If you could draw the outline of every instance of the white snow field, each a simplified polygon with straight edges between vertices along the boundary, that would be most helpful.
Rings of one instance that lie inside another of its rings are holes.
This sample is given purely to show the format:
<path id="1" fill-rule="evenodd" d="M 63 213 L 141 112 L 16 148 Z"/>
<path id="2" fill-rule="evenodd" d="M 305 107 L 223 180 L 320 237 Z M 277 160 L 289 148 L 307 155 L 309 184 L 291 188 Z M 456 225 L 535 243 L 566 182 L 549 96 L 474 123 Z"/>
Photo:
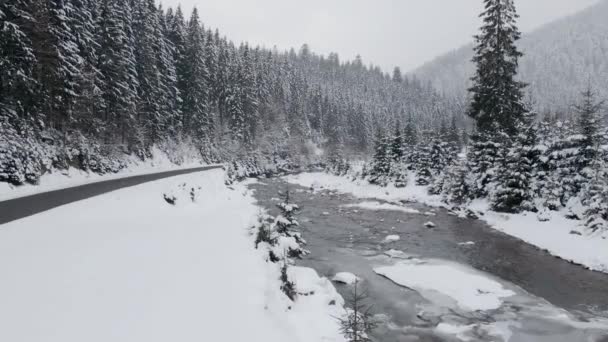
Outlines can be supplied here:
<path id="1" fill-rule="evenodd" d="M 429 260 L 412 259 L 405 261 L 401 261 L 389 266 L 375 267 L 375 272 L 388 278 L 398 284 L 408 287 L 417 291 L 430 301 L 437 301 L 437 293 L 448 297 L 456 303 L 458 308 L 464 311 L 491 310 L 499 308 L 502 304 L 502 298 L 513 296 L 515 292 L 505 289 L 500 283 L 461 265 L 436 262 Z"/>
<path id="2" fill-rule="evenodd" d="M 532 213 L 516 214 L 504 214 L 494 212 L 488 209 L 488 204 L 483 202 L 473 202 L 469 208 L 484 213 L 481 218 L 494 228 L 547 251 L 553 255 L 575 263 L 580 264 L 589 269 L 608 273 L 608 232 L 577 235 L 570 232 L 580 230 L 581 221 L 567 220 L 562 212 L 554 212 L 546 214 L 548 221 L 544 222 L 539 221 L 537 215 Z M 305 173 L 285 177 L 288 182 L 317 190 L 332 190 L 350 194 L 361 199 L 377 199 L 394 202 L 399 201 L 419 202 L 432 206 L 446 207 L 439 196 L 428 195 L 426 187 L 421 186 L 415 186 L 411 178 L 406 188 L 397 188 L 391 185 L 385 188 L 370 184 L 362 179 L 353 181 L 345 177 L 339 177 L 324 173 Z"/>
<path id="3" fill-rule="evenodd" d="M 96 182 L 148 174 L 207 166 L 207 164 L 202 164 L 193 158 L 188 158 L 186 162 L 179 165 L 174 164 L 169 158 L 166 153 L 161 151 L 157 148 L 153 148 L 151 158 L 143 162 L 135 157 L 129 158 L 129 167 L 114 174 L 108 174 L 102 175 L 74 168 L 70 168 L 66 170 L 54 170 L 41 176 L 38 185 L 25 184 L 20 186 L 14 186 L 5 182 L 0 182 L 0 201 L 31 195 L 38 193 L 56 190 Z"/>
<path id="4" fill-rule="evenodd" d="M 236 342 L 247 341 L 286 342 L 342 341 L 336 317 L 343 314 L 342 300 L 329 281 L 310 269 L 290 269 L 289 274 L 296 287 L 314 295 L 300 296 L 294 304 L 280 290 L 280 265 L 266 262 L 261 250 L 255 250 L 250 228 L 260 211 L 244 184 L 235 185 L 232 190 L 224 186 L 224 173 L 220 169 L 165 179 L 117 191 L 71 204 L 0 226 L 0 341 L 23 342 L 126 342 L 209 341 Z M 162 197 L 166 190 L 177 196 L 176 206 L 169 205 Z M 190 188 L 195 188 L 195 203 L 190 198 Z"/>

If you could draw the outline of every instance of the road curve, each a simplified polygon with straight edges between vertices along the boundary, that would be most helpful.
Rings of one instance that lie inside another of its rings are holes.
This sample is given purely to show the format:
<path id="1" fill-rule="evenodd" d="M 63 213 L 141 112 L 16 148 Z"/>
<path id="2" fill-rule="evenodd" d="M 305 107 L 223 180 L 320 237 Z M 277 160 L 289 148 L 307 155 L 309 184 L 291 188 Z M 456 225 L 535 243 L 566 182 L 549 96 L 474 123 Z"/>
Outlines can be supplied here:
<path id="1" fill-rule="evenodd" d="M 45 211 L 67 204 L 89 198 L 120 189 L 133 186 L 152 181 L 179 175 L 221 168 L 221 166 L 206 166 L 201 167 L 134 176 L 91 183 L 83 185 L 51 191 L 8 200 L 0 202 L 0 225 Z"/>

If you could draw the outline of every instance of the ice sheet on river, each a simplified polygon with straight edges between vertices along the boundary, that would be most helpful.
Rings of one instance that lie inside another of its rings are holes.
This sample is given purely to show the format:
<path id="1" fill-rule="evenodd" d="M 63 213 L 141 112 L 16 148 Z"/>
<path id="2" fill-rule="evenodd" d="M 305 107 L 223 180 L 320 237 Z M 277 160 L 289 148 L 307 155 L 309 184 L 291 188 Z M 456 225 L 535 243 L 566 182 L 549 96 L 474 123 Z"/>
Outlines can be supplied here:
<path id="1" fill-rule="evenodd" d="M 459 309 L 466 311 L 489 310 L 498 309 L 501 305 L 504 298 L 516 295 L 513 291 L 506 289 L 498 282 L 478 274 L 473 271 L 457 265 L 417 259 L 401 261 L 393 265 L 374 268 L 375 272 L 388 278 L 400 285 L 416 290 L 429 301 L 435 302 L 440 298 L 437 294 L 448 297 L 455 302 Z"/>

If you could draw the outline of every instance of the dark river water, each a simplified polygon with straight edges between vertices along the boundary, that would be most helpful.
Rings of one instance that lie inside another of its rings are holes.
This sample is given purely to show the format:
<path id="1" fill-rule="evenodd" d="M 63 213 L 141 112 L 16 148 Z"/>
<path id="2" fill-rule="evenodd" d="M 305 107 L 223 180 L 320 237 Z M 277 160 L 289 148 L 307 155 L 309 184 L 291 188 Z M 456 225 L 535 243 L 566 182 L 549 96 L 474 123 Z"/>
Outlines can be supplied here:
<path id="1" fill-rule="evenodd" d="M 445 210 L 412 203 L 406 206 L 419 210 L 419 214 L 393 210 L 369 210 L 348 206 L 365 201 L 346 194 L 329 191 L 315 191 L 286 183 L 281 178 L 263 180 L 251 186 L 260 205 L 276 216 L 277 193 L 289 188 L 292 201 L 302 207 L 298 217 L 311 254 L 297 263 L 314 268 L 318 273 L 331 279 L 338 272 L 352 272 L 362 279 L 362 284 L 369 294 L 369 303 L 381 324 L 371 335 L 374 341 L 388 342 L 403 341 L 462 341 L 437 327 L 446 324 L 453 326 L 471 326 L 465 337 L 470 341 L 553 342 L 608 342 L 608 274 L 593 272 L 554 257 L 535 247 L 490 228 L 481 221 L 456 217 Z M 498 282 L 506 289 L 513 291 L 516 295 L 506 298 L 500 308 L 494 310 L 467 312 L 440 300 L 429 300 L 429 295 L 400 285 L 373 272 L 375 267 L 389 265 L 412 257 L 466 268 Z M 349 286 L 336 284 L 336 288 L 346 297 L 352 291 Z M 390 234 L 400 235 L 400 241 L 386 243 L 382 241 Z M 398 257 L 386 255 L 389 250 L 403 251 Z M 423 225 L 430 220 L 437 225 L 430 229 Z"/>

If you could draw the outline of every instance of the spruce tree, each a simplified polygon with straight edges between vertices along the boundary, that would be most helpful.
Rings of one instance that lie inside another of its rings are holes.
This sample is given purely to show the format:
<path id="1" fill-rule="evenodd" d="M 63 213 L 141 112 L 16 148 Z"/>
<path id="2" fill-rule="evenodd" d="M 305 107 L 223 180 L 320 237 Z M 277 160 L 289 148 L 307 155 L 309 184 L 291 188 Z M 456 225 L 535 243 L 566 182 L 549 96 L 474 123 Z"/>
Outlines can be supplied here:
<path id="1" fill-rule="evenodd" d="M 123 143 L 127 143 L 131 147 L 135 147 L 140 141 L 134 130 L 137 126 L 136 107 L 138 100 L 138 84 L 132 32 L 131 7 L 127 1 L 117 0 L 103 0 L 99 22 L 99 26 L 101 34 L 99 68 L 104 78 L 103 96 L 106 104 L 104 116 L 105 128 L 104 137 L 106 142 L 116 142 L 117 135 Z"/>
<path id="2" fill-rule="evenodd" d="M 523 211 L 534 211 L 532 182 L 536 163 L 536 131 L 534 125 L 534 113 L 528 113 L 525 116 L 518 129 L 519 133 L 515 138 L 511 145 L 506 152 L 505 161 L 505 167 L 502 169 L 497 178 L 497 187 L 496 191 L 493 195 L 492 206 L 494 210 L 501 212 L 517 213 Z"/>
<path id="3" fill-rule="evenodd" d="M 40 108 L 48 117 L 48 124 L 65 134 L 74 122 L 73 111 L 75 102 L 80 90 L 78 85 L 79 73 L 82 59 L 79 52 L 76 38 L 70 28 L 73 24 L 74 9 L 70 1 L 62 0 L 53 0 L 51 1 L 34 1 L 32 6 L 32 13 L 36 23 L 33 27 L 31 38 L 37 60 L 35 75 L 40 87 L 37 95 L 40 102 Z"/>
<path id="4" fill-rule="evenodd" d="M 393 73 L 392 80 L 397 83 L 403 83 L 403 75 L 400 68 L 399 67 L 395 67 L 393 71 Z"/>
<path id="5" fill-rule="evenodd" d="M 188 91 L 187 87 L 188 73 L 188 64 L 186 58 L 186 26 L 181 8 L 178 6 L 175 13 L 167 16 L 167 24 L 168 38 L 171 44 L 173 55 L 173 59 L 175 62 L 175 72 L 177 91 L 179 95 L 178 111 L 179 115 L 176 126 L 180 128 L 182 132 L 185 132 L 184 123 L 185 116 L 183 100 Z"/>
<path id="6" fill-rule="evenodd" d="M 78 97 L 75 102 L 74 109 L 74 113 L 76 124 L 81 131 L 87 136 L 95 138 L 99 138 L 100 129 L 104 124 L 102 118 L 105 107 L 105 101 L 103 96 L 104 80 L 103 76 L 99 68 L 99 60 L 101 33 L 96 19 L 100 14 L 99 1 L 95 0 L 72 0 L 73 18 L 70 23 L 82 60 L 77 80 L 79 91 Z"/>
<path id="7" fill-rule="evenodd" d="M 502 131 L 510 135 L 516 135 L 519 122 L 526 111 L 522 101 L 524 84 L 516 80 L 518 68 L 518 61 L 522 54 L 517 48 L 516 43 L 522 36 L 515 23 L 518 17 L 513 0 L 484 0 L 485 9 L 481 15 L 483 22 L 480 34 L 475 37 L 476 43 L 473 61 L 476 65 L 476 73 L 472 79 L 473 85 L 469 90 L 472 94 L 472 100 L 468 114 L 475 120 L 480 133 L 488 133 Z"/>
<path id="8" fill-rule="evenodd" d="M 200 142 L 208 141 L 212 134 L 212 125 L 213 121 L 210 112 L 208 87 L 206 83 L 207 77 L 207 71 L 205 63 L 204 34 L 204 30 L 201 25 L 199 18 L 198 10 L 194 8 L 186 30 L 185 55 L 185 64 L 183 98 L 183 105 L 182 109 L 184 117 L 183 123 L 185 131 L 189 133 Z"/>
<path id="9" fill-rule="evenodd" d="M 241 77 L 239 81 L 241 94 L 241 100 L 244 119 L 243 142 L 250 146 L 253 144 L 257 128 L 259 118 L 258 107 L 258 101 L 256 95 L 257 91 L 256 78 L 256 73 L 252 54 L 250 48 L 245 44 L 241 49 L 242 71 L 240 75 Z"/>
<path id="10" fill-rule="evenodd" d="M 369 183 L 385 186 L 388 184 L 388 177 L 391 171 L 391 157 L 390 140 L 381 133 L 379 130 L 376 137 L 373 160 L 369 173 Z"/>
<path id="11" fill-rule="evenodd" d="M 404 148 L 404 141 L 400 123 L 398 121 L 392 138 L 391 147 L 391 157 L 393 162 L 398 163 L 402 162 L 405 155 Z"/>
<path id="12" fill-rule="evenodd" d="M 161 49 L 159 37 L 162 37 L 160 30 L 160 25 L 157 11 L 153 0 L 138 0 L 134 2 L 134 9 L 133 25 L 135 48 L 134 50 L 137 70 L 138 84 L 138 98 L 137 109 L 138 121 L 143 124 L 146 143 L 150 145 L 156 142 L 160 139 L 160 133 L 165 128 L 162 126 L 163 116 L 163 108 L 162 98 L 160 73 L 158 68 L 157 53 Z"/>
<path id="13" fill-rule="evenodd" d="M 178 134 L 181 128 L 181 104 L 182 100 L 180 92 L 176 67 L 176 61 L 174 53 L 175 47 L 170 38 L 170 33 L 166 17 L 164 17 L 162 8 L 158 8 L 158 15 L 161 34 L 156 38 L 158 47 L 157 56 L 158 69 L 160 76 L 161 112 L 163 116 L 162 125 L 164 132 L 167 136 L 174 137 Z"/>
<path id="14" fill-rule="evenodd" d="M 586 90 L 581 93 L 582 98 L 580 102 L 574 106 L 575 111 L 578 117 L 578 129 L 583 138 L 582 141 L 582 154 L 584 158 L 581 162 L 581 169 L 589 165 L 598 153 L 598 145 L 600 142 L 599 130 L 600 126 L 600 112 L 605 102 L 596 100 L 597 96 L 590 85 Z"/>
<path id="15" fill-rule="evenodd" d="M 33 97 L 36 85 L 33 73 L 36 61 L 30 38 L 27 32 L 27 28 L 33 25 L 33 18 L 29 10 L 30 3 L 26 0 L 9 1 L 0 2 L 0 118 L 14 127 L 18 127 L 18 122 L 34 123 L 36 118 Z"/>

